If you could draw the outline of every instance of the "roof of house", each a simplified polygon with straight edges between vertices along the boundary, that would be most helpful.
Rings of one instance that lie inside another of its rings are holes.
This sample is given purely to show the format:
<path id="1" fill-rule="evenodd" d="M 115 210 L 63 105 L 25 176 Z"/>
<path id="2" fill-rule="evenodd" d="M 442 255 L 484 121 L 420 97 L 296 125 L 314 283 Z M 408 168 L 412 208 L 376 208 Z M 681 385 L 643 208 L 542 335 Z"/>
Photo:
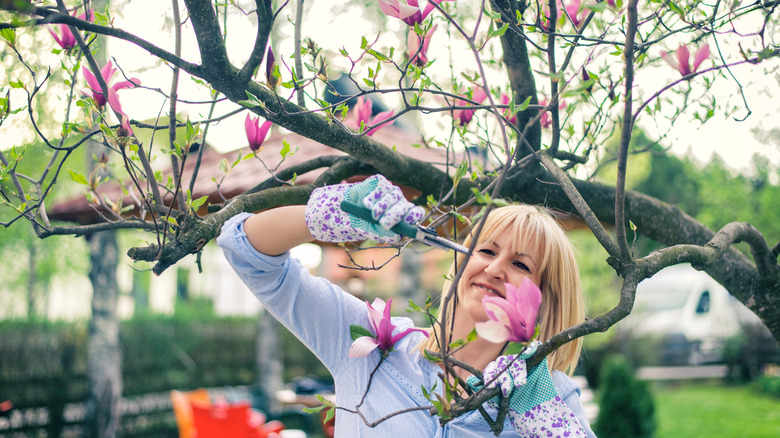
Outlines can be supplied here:
<path id="1" fill-rule="evenodd" d="M 247 147 L 226 153 L 221 153 L 208 146 L 204 149 L 192 195 L 192 200 L 208 195 L 210 204 L 216 204 L 241 194 L 272 177 L 273 173 L 301 164 L 318 157 L 330 155 L 347 155 L 342 152 L 291 132 L 282 132 L 278 129 L 273 129 L 264 143 L 263 148 L 255 154 L 256 159 L 248 159 L 230 168 L 226 175 L 224 169 L 235 163 L 238 158 L 252 153 Z M 416 133 L 393 126 L 388 126 L 374 133 L 373 137 L 381 143 L 394 147 L 402 153 L 443 167 L 446 162 L 446 150 L 416 145 L 420 140 Z M 81 224 L 90 224 L 104 221 L 97 207 L 89 203 L 85 195 L 79 195 L 52 205 L 46 213 L 51 220 L 74 222 Z M 122 195 L 122 189 L 118 183 L 105 183 L 98 187 L 98 193 L 103 197 L 115 202 L 121 197 L 125 198 L 124 205 L 130 205 L 129 195 Z M 188 188 L 196 165 L 195 153 L 191 153 L 184 166 L 183 181 Z M 297 177 L 296 184 L 306 184 L 314 180 L 325 169 L 319 169 Z M 155 162 L 157 168 L 163 169 L 164 179 L 170 174 L 170 160 L 165 156 Z M 286 140 L 294 153 L 283 160 L 280 153 Z M 138 189 L 133 189 L 134 196 L 138 198 Z M 126 182 L 124 187 L 129 187 L 131 182 Z M 222 161 L 228 166 L 219 166 Z"/>

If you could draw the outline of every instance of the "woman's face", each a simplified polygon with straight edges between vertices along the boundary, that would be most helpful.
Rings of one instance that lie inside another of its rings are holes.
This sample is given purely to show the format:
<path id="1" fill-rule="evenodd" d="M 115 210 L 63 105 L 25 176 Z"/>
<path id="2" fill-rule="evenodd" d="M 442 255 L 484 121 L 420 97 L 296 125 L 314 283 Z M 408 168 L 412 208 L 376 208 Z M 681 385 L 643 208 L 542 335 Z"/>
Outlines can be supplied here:
<path id="1" fill-rule="evenodd" d="M 458 309 L 456 313 L 456 324 L 466 324 L 469 332 L 476 322 L 486 321 L 488 318 L 482 305 L 482 297 L 487 296 L 497 296 L 506 297 L 505 282 L 518 286 L 526 276 L 539 286 L 539 272 L 540 268 L 536 262 L 540 259 L 537 248 L 521 244 L 514 245 L 511 229 L 506 229 L 492 241 L 485 241 L 478 243 L 464 270 L 460 283 Z M 519 248 L 518 252 L 512 251 L 515 247 Z"/>

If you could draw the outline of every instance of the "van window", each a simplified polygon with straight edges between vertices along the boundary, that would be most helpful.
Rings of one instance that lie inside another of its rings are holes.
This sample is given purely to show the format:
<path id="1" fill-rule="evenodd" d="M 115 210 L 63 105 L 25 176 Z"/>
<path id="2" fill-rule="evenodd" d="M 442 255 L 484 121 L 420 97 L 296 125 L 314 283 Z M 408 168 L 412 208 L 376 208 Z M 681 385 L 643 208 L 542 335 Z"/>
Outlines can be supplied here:
<path id="1" fill-rule="evenodd" d="M 710 308 L 710 292 L 705 290 L 700 297 L 699 301 L 696 308 L 696 314 L 704 314 L 709 312 Z"/>

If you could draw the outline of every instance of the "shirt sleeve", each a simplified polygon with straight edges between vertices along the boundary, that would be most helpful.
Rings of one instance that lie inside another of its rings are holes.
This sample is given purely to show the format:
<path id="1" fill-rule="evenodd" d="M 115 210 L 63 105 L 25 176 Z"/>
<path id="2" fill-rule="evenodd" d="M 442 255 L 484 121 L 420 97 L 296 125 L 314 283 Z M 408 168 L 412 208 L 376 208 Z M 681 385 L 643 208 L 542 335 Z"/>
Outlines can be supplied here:
<path id="1" fill-rule="evenodd" d="M 575 415 L 578 421 L 586 433 L 588 438 L 596 438 L 596 437 L 590 426 L 585 410 L 580 397 L 581 393 L 579 386 L 564 373 L 554 369 L 551 373 L 552 378 L 560 397 Z"/>
<path id="2" fill-rule="evenodd" d="M 352 342 L 349 326 L 354 324 L 369 327 L 366 304 L 323 278 L 315 277 L 287 252 L 278 256 L 268 256 L 258 252 L 250 244 L 245 234 L 243 224 L 250 214 L 242 213 L 230 219 L 223 226 L 216 243 L 223 249 L 225 257 L 242 280 L 268 311 L 284 325 L 310 349 L 334 375 L 347 365 L 349 348 Z"/>

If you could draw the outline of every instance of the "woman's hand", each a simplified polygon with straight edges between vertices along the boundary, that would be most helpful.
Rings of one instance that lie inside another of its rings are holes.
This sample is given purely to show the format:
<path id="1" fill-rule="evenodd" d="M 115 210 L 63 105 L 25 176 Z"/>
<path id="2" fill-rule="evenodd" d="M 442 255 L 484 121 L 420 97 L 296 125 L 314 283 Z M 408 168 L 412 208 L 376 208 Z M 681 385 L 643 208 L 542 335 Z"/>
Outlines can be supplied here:
<path id="1" fill-rule="evenodd" d="M 423 217 L 424 211 L 420 206 L 415 206 L 405 199 L 400 189 L 386 180 L 382 175 L 375 175 L 360 183 L 325 186 L 314 190 L 307 205 L 305 217 L 308 228 L 315 239 L 328 242 L 337 242 L 358 241 L 370 239 L 382 243 L 396 243 L 403 237 L 389 230 L 401 221 L 415 226 Z M 371 210 L 372 216 L 379 224 L 360 219 L 341 210 L 340 204 L 345 199 L 363 206 Z"/>
<path id="2" fill-rule="evenodd" d="M 586 433 L 578 421 L 575 415 L 561 399 L 553 382 L 547 366 L 546 358 L 528 375 L 525 360 L 533 354 L 539 344 L 535 341 L 520 356 L 514 355 L 500 356 L 486 367 L 483 374 L 484 382 L 488 388 L 500 387 L 503 397 L 509 397 L 508 414 L 511 423 L 520 436 L 546 436 L 549 431 L 555 436 L 585 437 Z M 479 388 L 473 384 L 476 378 L 469 378 L 472 387 Z"/>

